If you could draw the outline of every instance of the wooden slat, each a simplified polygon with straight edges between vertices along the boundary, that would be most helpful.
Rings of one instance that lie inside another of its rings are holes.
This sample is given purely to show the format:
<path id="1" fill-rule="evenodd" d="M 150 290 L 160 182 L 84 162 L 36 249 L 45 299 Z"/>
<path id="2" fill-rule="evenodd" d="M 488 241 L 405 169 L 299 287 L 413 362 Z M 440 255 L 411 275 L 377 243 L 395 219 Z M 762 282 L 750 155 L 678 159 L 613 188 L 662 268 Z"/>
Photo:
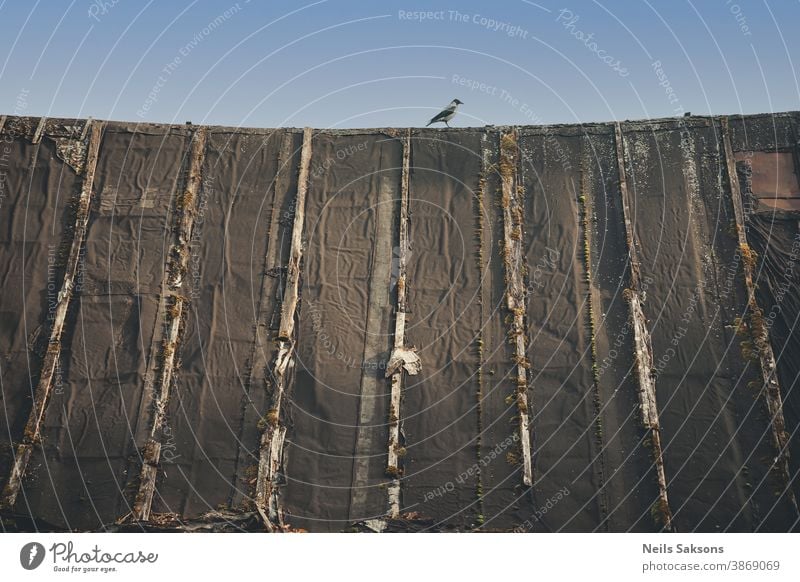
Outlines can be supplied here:
<path id="1" fill-rule="evenodd" d="M 302 147 L 289 261 L 282 305 L 279 331 L 277 339 L 277 351 L 272 370 L 273 389 L 271 407 L 266 416 L 266 425 L 260 441 L 258 471 L 255 500 L 256 507 L 266 526 L 270 529 L 283 527 L 283 518 L 276 487 L 283 459 L 283 448 L 287 428 L 281 424 L 281 408 L 288 375 L 293 365 L 295 319 L 299 290 L 300 267 L 303 251 L 302 245 L 305 205 L 309 179 L 313 132 L 311 128 L 304 128 Z"/>
<path id="2" fill-rule="evenodd" d="M 34 134 L 32 138 L 32 143 L 36 144 L 40 143 L 42 137 L 46 126 L 47 118 L 45 117 L 41 117 L 38 124 Z"/>
<path id="3" fill-rule="evenodd" d="M 731 143 L 729 121 L 727 117 L 722 117 L 721 122 L 721 131 L 727 172 L 734 211 L 739 248 L 741 253 L 748 305 L 747 322 L 759 360 L 763 392 L 770 417 L 771 439 L 777 454 L 772 464 L 781 472 L 788 496 L 797 513 L 797 503 L 790 485 L 788 436 L 786 432 L 782 396 L 776 372 L 776 363 L 763 313 L 757 302 L 753 271 L 755 266 L 755 256 L 747 241 L 744 207 Z"/>
<path id="4" fill-rule="evenodd" d="M 199 126 L 193 137 L 188 170 L 184 191 L 176 202 L 177 233 L 174 247 L 167 261 L 166 275 L 171 304 L 163 318 L 166 323 L 166 331 L 162 346 L 160 375 L 155 386 L 155 406 L 148 438 L 143 453 L 139 484 L 132 512 L 132 518 L 137 521 L 147 521 L 150 517 L 161 453 L 161 435 L 175 367 L 175 354 L 179 347 L 181 322 L 187 301 L 181 293 L 185 280 L 190 252 L 189 248 L 195 219 L 202 175 L 207 129 Z M 161 309 L 165 308 L 167 303 L 161 302 Z"/>
<path id="5" fill-rule="evenodd" d="M 527 395 L 528 381 L 528 362 L 525 343 L 526 337 L 524 320 L 525 310 L 525 292 L 523 278 L 525 263 L 522 245 L 523 233 L 523 202 L 517 190 L 518 183 L 517 168 L 519 155 L 516 131 L 500 134 L 500 169 L 503 221 L 503 254 L 506 277 L 506 290 L 505 297 L 506 307 L 512 316 L 510 334 L 515 356 L 516 380 L 516 395 L 519 423 L 519 433 L 522 454 L 523 484 L 532 487 L 533 479 L 529 408 Z"/>
<path id="6" fill-rule="evenodd" d="M 0 507 L 9 508 L 14 505 L 34 446 L 39 442 L 48 402 L 50 398 L 61 348 L 61 339 L 66 317 L 74 289 L 74 282 L 78 272 L 80 253 L 84 243 L 88 221 L 98 155 L 104 124 L 96 123 L 92 128 L 85 166 L 85 175 L 79 197 L 72 242 L 66 265 L 64 278 L 55 308 L 49 340 L 33 402 L 32 408 L 24 430 L 22 441 L 17 448 L 15 457 L 8 481 L 0 499 Z"/>
<path id="7" fill-rule="evenodd" d="M 82 142 L 86 137 L 91 126 L 93 121 L 93 117 L 88 117 L 86 120 L 82 129 L 80 138 Z"/>
<path id="8" fill-rule="evenodd" d="M 282 134 L 279 152 L 277 173 L 271 183 L 269 194 L 273 199 L 269 222 L 261 282 L 254 334 L 254 339 L 249 359 L 249 368 L 247 372 L 245 406 L 247 410 L 261 416 L 262 410 L 269 398 L 265 379 L 268 375 L 270 361 L 273 355 L 270 339 L 270 325 L 275 309 L 280 308 L 281 270 L 288 227 L 284 226 L 282 219 L 281 194 L 287 190 L 288 173 L 292 170 L 287 169 L 293 157 L 293 133 L 287 131 Z M 251 451 L 240 445 L 237 454 L 237 473 L 245 455 L 251 456 Z M 250 415 L 243 410 L 243 419 L 239 437 L 240 444 L 244 444 L 242 437 Z"/>
<path id="9" fill-rule="evenodd" d="M 293 335 L 295 323 L 295 315 L 298 297 L 300 270 L 300 263 L 302 255 L 302 239 L 303 223 L 310 168 L 312 130 L 305 127 L 301 156 L 301 164 L 299 172 L 295 210 L 295 219 L 291 242 L 291 253 L 287 271 L 287 277 L 286 290 L 281 312 L 281 324 L 278 336 L 279 340 L 289 342 Z"/>
<path id="10" fill-rule="evenodd" d="M 408 220 L 409 216 L 410 165 L 411 149 L 411 130 L 409 129 L 405 137 L 403 145 L 399 226 L 397 292 L 393 351 L 405 351 L 405 331 L 407 307 L 406 303 L 407 293 L 407 266 L 409 247 Z M 389 516 L 394 518 L 400 515 L 401 486 L 400 481 L 400 458 L 398 451 L 402 445 L 400 439 L 401 411 L 401 399 L 403 372 L 403 367 L 401 366 L 391 374 L 390 406 L 389 413 L 389 437 L 387 457 L 387 473 L 393 478 L 387 489 L 389 509 Z"/>
<path id="11" fill-rule="evenodd" d="M 620 191 L 627 245 L 629 256 L 630 282 L 625 294 L 630 310 L 630 322 L 634 332 L 635 366 L 635 375 L 637 382 L 637 390 L 643 425 L 649 433 L 656 472 L 659 492 L 654 514 L 659 516 L 665 530 L 672 530 L 672 517 L 667 494 L 667 483 L 664 466 L 660 431 L 659 416 L 656 398 L 655 381 L 651 373 L 654 368 L 651 338 L 641 303 L 641 276 L 636 241 L 631 219 L 630 203 L 624 159 L 625 149 L 621 125 L 617 122 L 615 126 L 615 139 Z"/>
<path id="12" fill-rule="evenodd" d="M 377 202 L 374 208 L 374 241 L 367 285 L 367 296 L 365 334 L 361 362 L 376 362 L 385 357 L 384 333 L 391 319 L 390 288 L 392 264 L 392 247 L 396 244 L 394 240 L 394 222 L 399 184 L 388 173 L 379 177 L 377 192 Z M 350 488 L 349 521 L 356 522 L 375 514 L 373 496 L 377 480 L 382 480 L 384 475 L 383 467 L 374 463 L 372 456 L 376 448 L 385 446 L 381 421 L 385 412 L 380 399 L 385 392 L 386 380 L 365 366 L 361 371 L 360 390 L 358 397 L 358 418 L 354 451 L 352 476 Z"/>

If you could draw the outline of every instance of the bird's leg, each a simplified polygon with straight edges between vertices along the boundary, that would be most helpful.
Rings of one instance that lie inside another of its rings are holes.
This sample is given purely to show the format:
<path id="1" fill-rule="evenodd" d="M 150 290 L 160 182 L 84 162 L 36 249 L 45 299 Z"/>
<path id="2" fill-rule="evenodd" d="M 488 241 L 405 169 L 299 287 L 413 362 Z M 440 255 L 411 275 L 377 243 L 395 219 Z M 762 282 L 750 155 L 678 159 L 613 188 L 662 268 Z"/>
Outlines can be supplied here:
<path id="1" fill-rule="evenodd" d="M 448 128 L 450 127 L 448 121 L 445 121 L 445 123 Z"/>

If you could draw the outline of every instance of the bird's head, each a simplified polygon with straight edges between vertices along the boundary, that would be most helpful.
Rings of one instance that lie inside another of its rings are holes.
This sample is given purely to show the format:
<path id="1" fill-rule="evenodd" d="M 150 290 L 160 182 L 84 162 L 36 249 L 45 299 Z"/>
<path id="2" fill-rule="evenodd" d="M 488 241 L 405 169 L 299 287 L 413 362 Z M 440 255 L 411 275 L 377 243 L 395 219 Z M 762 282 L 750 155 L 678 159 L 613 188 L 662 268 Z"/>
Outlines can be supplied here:
<path id="1" fill-rule="evenodd" d="M 452 102 L 452 104 L 459 105 L 464 104 L 458 99 L 454 99 Z"/>

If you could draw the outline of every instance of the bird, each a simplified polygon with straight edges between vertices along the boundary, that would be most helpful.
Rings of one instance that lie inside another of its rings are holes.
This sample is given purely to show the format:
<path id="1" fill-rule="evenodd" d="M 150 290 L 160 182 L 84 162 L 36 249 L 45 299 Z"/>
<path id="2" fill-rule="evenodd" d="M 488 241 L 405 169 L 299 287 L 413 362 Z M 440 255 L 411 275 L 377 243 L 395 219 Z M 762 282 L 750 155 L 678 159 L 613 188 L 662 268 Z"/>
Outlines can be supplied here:
<path id="1" fill-rule="evenodd" d="M 460 100 L 454 99 L 449 105 L 438 114 L 431 119 L 426 126 L 427 127 L 434 123 L 439 122 L 443 122 L 449 127 L 449 122 L 454 116 L 459 105 L 464 104 Z"/>

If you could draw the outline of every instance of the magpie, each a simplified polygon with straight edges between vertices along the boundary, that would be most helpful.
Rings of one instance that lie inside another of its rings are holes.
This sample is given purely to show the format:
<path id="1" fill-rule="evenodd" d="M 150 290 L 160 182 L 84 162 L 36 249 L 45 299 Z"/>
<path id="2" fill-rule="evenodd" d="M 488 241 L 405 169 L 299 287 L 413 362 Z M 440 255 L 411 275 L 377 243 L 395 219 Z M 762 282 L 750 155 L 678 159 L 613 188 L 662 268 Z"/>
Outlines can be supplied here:
<path id="1" fill-rule="evenodd" d="M 449 122 L 454 116 L 459 105 L 464 103 L 457 99 L 454 99 L 449 105 L 438 114 L 429 121 L 426 127 L 434 123 L 439 122 L 443 122 L 449 127 Z"/>

